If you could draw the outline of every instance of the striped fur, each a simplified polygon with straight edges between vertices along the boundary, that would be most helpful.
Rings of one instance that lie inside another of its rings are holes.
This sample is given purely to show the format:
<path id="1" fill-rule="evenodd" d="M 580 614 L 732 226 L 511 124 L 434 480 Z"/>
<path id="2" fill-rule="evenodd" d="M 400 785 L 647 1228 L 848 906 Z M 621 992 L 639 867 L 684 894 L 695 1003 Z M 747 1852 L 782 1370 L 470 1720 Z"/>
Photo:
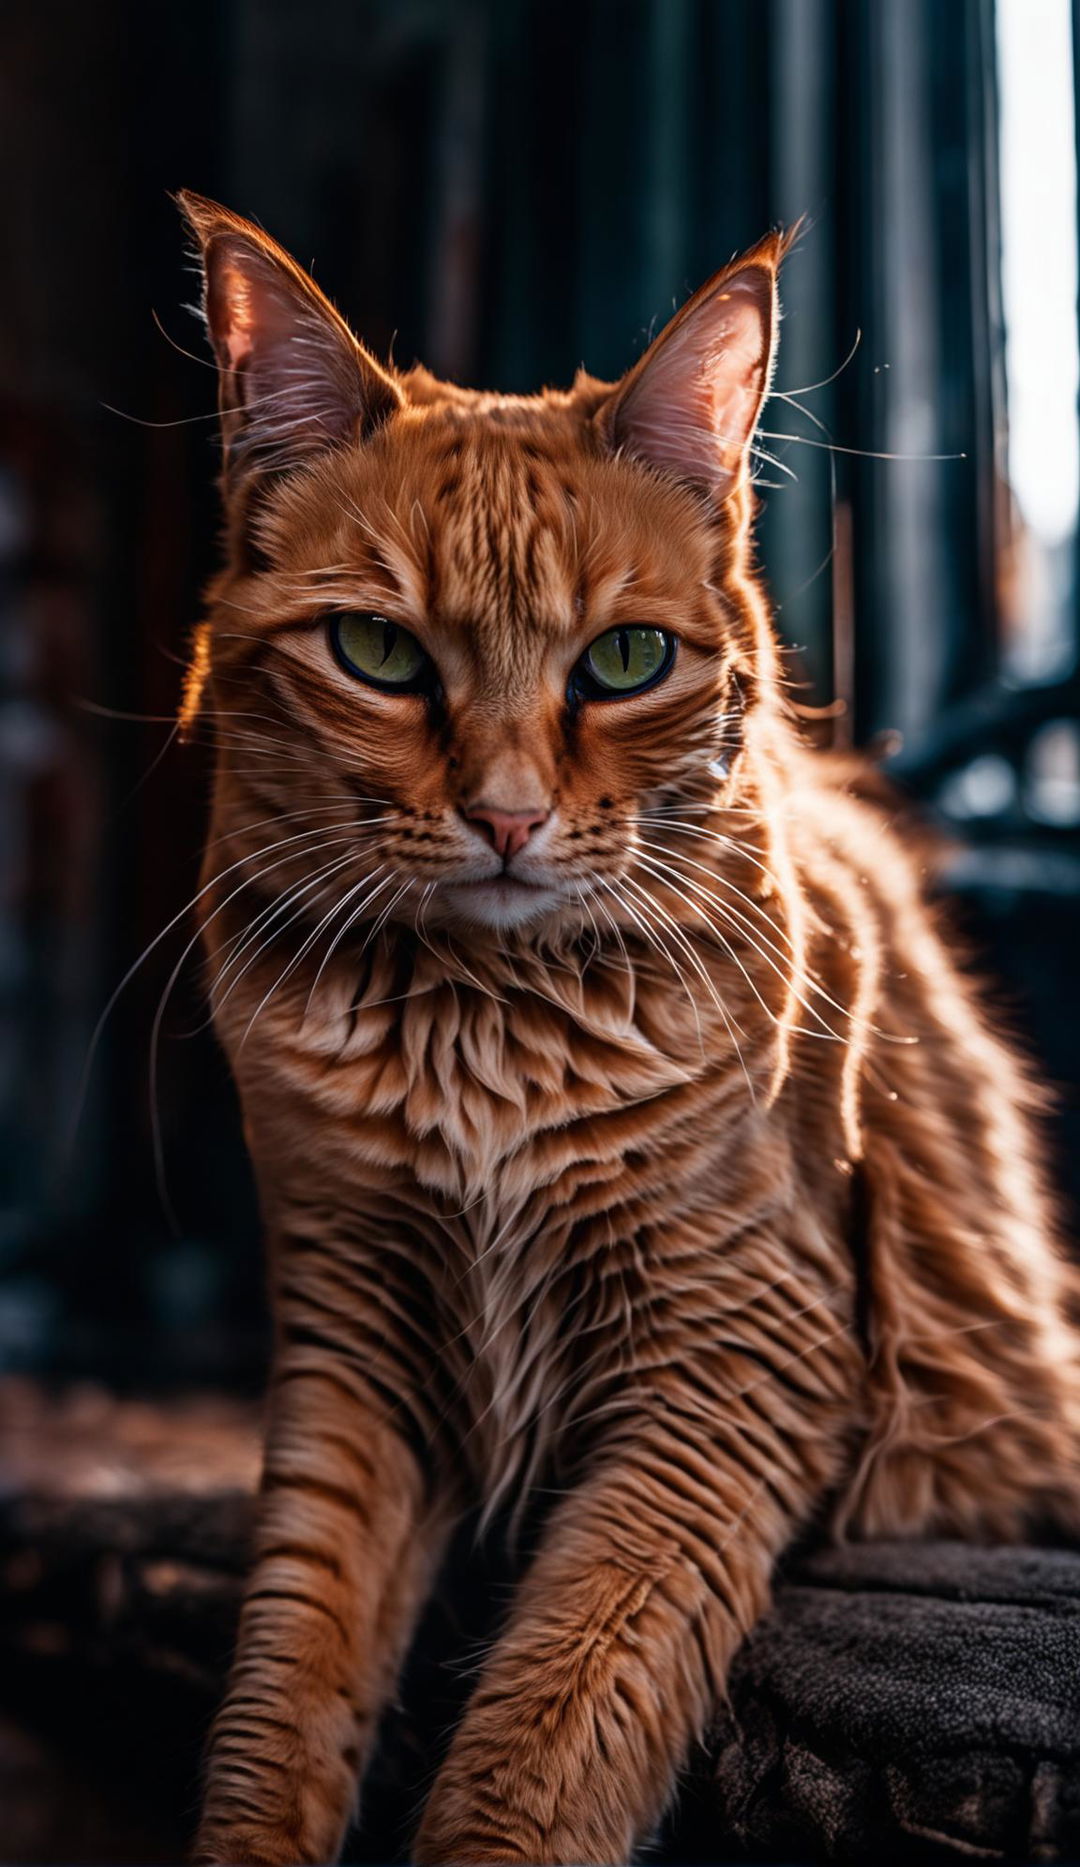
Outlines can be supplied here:
<path id="1" fill-rule="evenodd" d="M 799 1533 L 1016 1536 L 1038 1515 L 1076 1523 L 1080 1379 L 1073 1279 L 1058 1251 L 1033 1132 L 1034 1091 L 941 937 L 925 898 L 923 857 L 866 770 L 805 747 L 786 708 L 777 649 L 750 553 L 749 435 L 771 368 L 778 240 L 767 241 L 697 297 L 620 389 L 589 380 L 533 398 L 484 396 L 376 367 L 267 237 L 208 203 L 187 200 L 211 281 L 207 310 L 223 369 L 230 549 L 197 643 L 184 719 L 215 734 L 217 763 L 201 913 L 215 1023 L 238 1083 L 265 1216 L 277 1332 L 258 1537 L 231 1683 L 213 1735 L 198 1857 L 203 1862 L 316 1862 L 336 1856 L 383 1708 L 454 1524 L 471 1510 L 515 1521 L 546 1498 L 538 1544 L 431 1791 L 415 1847 L 418 1861 L 618 1862 L 649 1836 L 722 1699 L 730 1655 L 766 1604 L 774 1561 Z M 440 699 L 386 695 L 349 680 L 326 648 L 325 616 L 339 607 L 388 610 L 427 644 L 442 674 Z M 461 812 L 482 789 L 552 811 L 532 846 L 536 911 L 470 908 L 481 843 Z M 639 699 L 567 708 L 566 674 L 589 641 L 617 621 L 661 623 L 682 643 L 671 676 Z M 693 320 L 729 316 L 733 278 L 762 331 L 699 331 Z M 709 441 L 719 408 L 747 429 Z M 714 395 L 703 370 L 745 372 Z M 291 378 L 289 345 L 319 331 Z"/>

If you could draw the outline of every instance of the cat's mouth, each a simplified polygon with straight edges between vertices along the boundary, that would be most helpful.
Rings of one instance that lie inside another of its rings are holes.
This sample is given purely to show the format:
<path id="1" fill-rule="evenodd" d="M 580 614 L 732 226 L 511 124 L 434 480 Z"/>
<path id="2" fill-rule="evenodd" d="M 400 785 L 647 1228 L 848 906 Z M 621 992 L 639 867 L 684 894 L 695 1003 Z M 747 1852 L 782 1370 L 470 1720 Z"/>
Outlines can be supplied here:
<path id="1" fill-rule="evenodd" d="M 566 886 L 516 875 L 508 870 L 486 878 L 443 884 L 439 891 L 442 904 L 456 918 L 495 928 L 507 928 L 521 926 L 564 905 L 570 896 Z"/>

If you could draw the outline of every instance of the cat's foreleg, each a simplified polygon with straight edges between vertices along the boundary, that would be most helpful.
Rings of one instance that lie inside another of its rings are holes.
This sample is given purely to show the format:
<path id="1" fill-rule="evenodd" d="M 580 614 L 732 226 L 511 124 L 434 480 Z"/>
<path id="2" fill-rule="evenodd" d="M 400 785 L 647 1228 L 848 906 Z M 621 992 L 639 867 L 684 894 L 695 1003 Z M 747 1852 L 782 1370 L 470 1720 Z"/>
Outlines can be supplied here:
<path id="1" fill-rule="evenodd" d="M 253 1570 L 245 1596 L 236 1653 L 226 1698 L 212 1732 L 206 1794 L 194 1859 L 204 1863 L 329 1862 L 337 1857 L 355 1801 L 358 1780 L 443 1545 L 444 1532 L 425 1501 L 424 1475 L 386 1409 L 367 1396 L 356 1368 L 320 1352 L 317 1368 L 309 1352 L 306 1365 L 280 1365 L 274 1384 Z"/>
<path id="2" fill-rule="evenodd" d="M 806 1513 L 831 1461 L 823 1444 L 785 1443 L 767 1427 L 772 1396 L 766 1391 L 752 1421 L 707 1435 L 670 1415 L 667 1427 L 643 1421 L 638 1445 L 615 1455 L 560 1507 L 521 1593 L 512 1620 L 490 1658 L 429 1798 L 414 1852 L 418 1862 L 624 1863 L 659 1821 L 695 1742 L 704 1736 L 717 1710 L 732 1653 L 767 1602 L 772 1564 Z"/>

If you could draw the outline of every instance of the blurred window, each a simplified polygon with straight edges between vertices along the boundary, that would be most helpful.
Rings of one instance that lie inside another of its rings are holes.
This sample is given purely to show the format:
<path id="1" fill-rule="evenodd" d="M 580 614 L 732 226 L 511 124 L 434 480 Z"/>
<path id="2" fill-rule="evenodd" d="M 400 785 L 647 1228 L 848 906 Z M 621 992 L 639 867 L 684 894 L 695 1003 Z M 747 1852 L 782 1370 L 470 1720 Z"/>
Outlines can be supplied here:
<path id="1" fill-rule="evenodd" d="M 1080 497 L 1080 434 L 1077 417 L 1080 363 L 1077 335 L 1077 207 L 1072 14 L 1070 0 L 997 0 L 996 28 L 999 123 L 1001 274 L 1007 419 L 1003 573 L 1000 593 L 1004 674 L 1015 681 L 1046 681 L 1067 674 L 1075 659 L 1074 583 L 1078 501 Z"/>

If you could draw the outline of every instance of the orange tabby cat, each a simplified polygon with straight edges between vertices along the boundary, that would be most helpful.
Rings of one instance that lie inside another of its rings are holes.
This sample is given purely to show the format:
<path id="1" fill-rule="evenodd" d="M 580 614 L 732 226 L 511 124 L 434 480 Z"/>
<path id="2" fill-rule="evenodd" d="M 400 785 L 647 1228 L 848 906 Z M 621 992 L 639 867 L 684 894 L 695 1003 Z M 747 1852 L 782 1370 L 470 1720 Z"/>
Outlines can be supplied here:
<path id="1" fill-rule="evenodd" d="M 214 1729 L 198 1857 L 203 1862 L 327 1861 L 337 1853 L 379 1720 L 455 1521 L 549 1500 L 537 1547 L 433 1785 L 414 1848 L 418 1861 L 617 1862 L 649 1835 L 723 1696 L 730 1656 L 767 1602 L 774 1561 L 800 1531 L 1016 1536 L 1035 1515 L 1077 1522 L 1080 1365 L 1072 1276 L 1058 1255 L 1029 1120 L 1033 1094 L 937 934 L 914 857 L 863 769 L 805 747 L 785 703 L 777 647 L 751 557 L 749 455 L 774 359 L 781 236 L 770 236 L 699 291 L 622 381 L 524 397 L 478 394 L 376 363 L 294 262 L 260 231 L 206 200 L 184 197 L 206 266 L 206 314 L 220 369 L 229 550 L 197 642 L 184 716 L 212 724 L 218 756 L 202 908 L 215 1022 L 238 1082 L 268 1235 L 277 1335 L 257 1547 L 227 1699 Z"/>

